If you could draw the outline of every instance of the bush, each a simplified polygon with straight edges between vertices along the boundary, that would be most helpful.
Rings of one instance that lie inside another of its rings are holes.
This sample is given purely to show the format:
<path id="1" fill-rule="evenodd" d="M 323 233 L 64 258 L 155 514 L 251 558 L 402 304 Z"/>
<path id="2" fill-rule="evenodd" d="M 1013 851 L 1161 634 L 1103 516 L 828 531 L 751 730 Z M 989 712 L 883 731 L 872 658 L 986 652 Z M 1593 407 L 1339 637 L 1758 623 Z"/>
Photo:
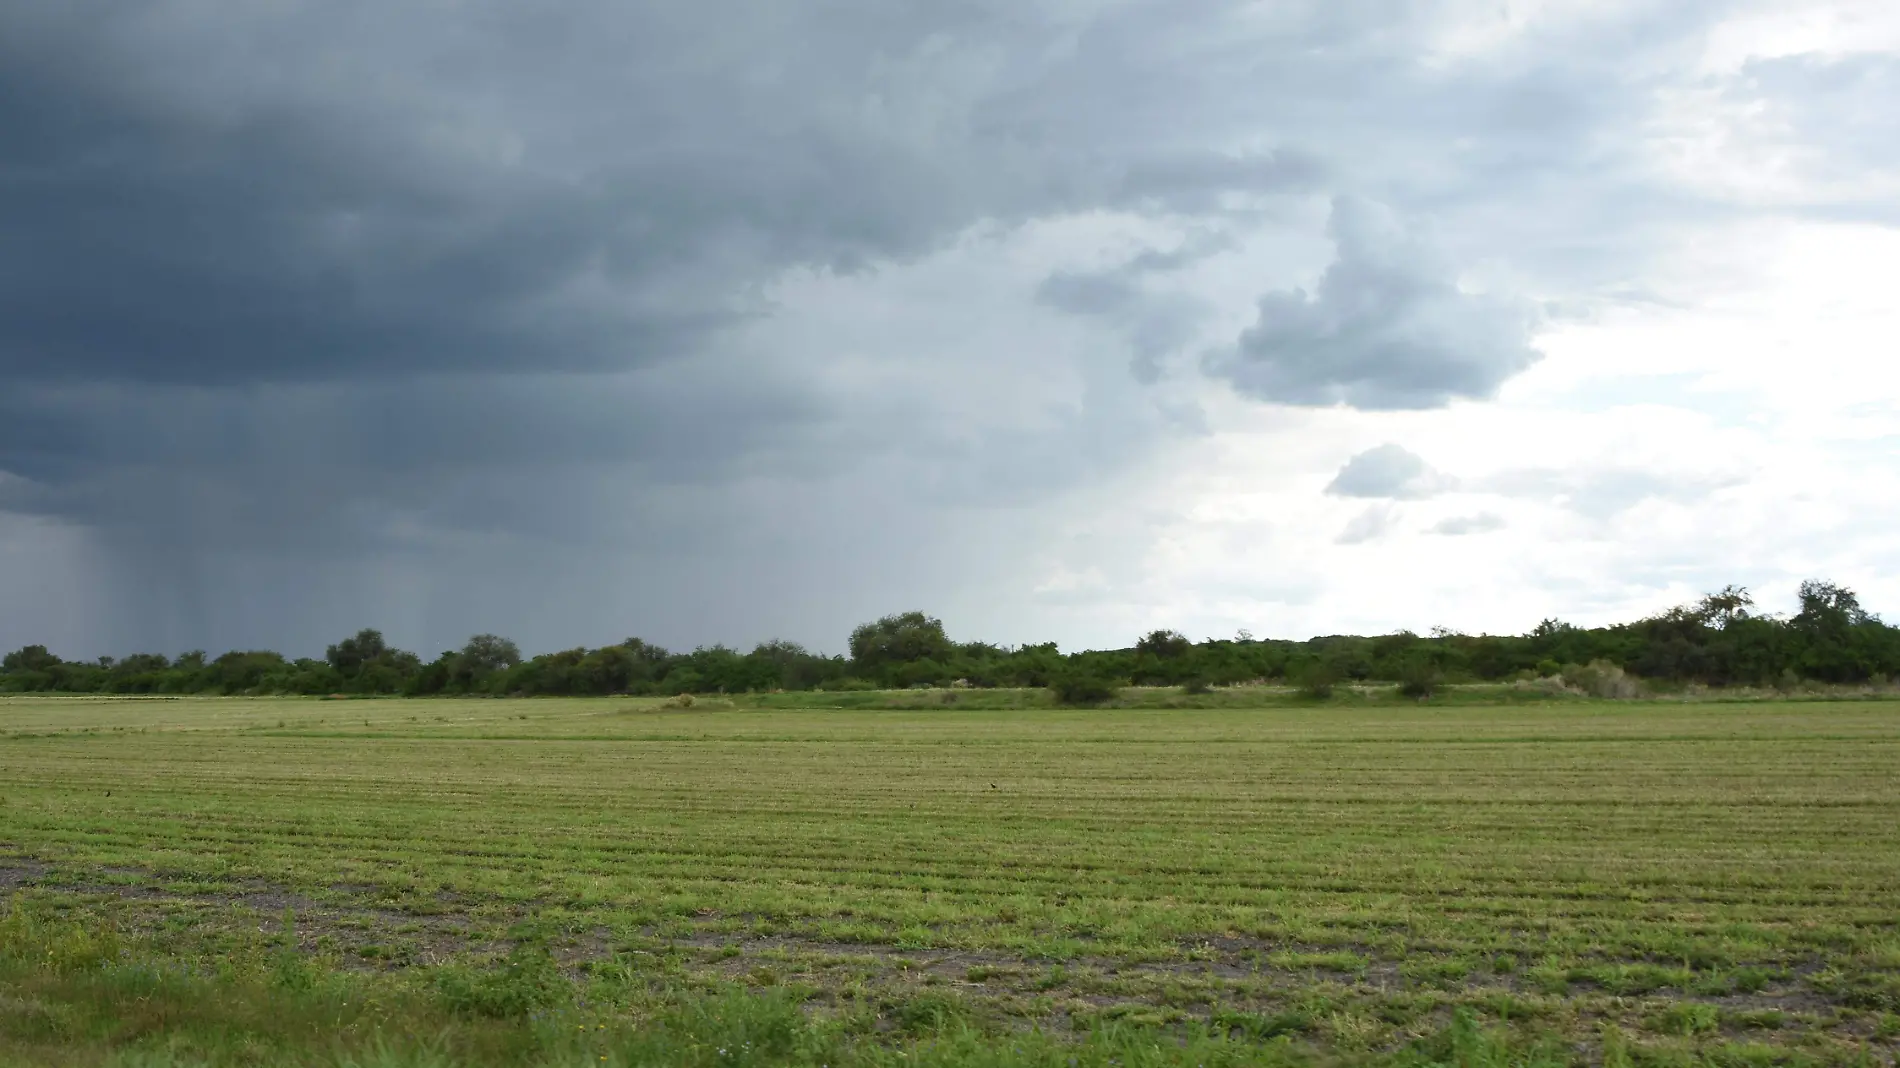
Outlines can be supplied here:
<path id="1" fill-rule="evenodd" d="M 1420 700 L 1428 699 L 1436 693 L 1441 681 L 1437 667 L 1427 662 L 1416 662 L 1406 665 L 1401 674 L 1398 691 L 1403 696 Z"/>
<path id="2" fill-rule="evenodd" d="M 1327 664 L 1313 664 L 1300 674 L 1297 684 L 1297 691 L 1300 696 L 1315 700 L 1328 700 L 1333 696 L 1338 677 L 1337 672 Z"/>
<path id="3" fill-rule="evenodd" d="M 1550 677 L 1537 677 L 1513 683 L 1513 690 L 1533 692 L 1547 697 L 1574 696 L 1576 692 L 1568 687 L 1560 675 Z"/>
<path id="4" fill-rule="evenodd" d="M 1328 700 L 1334 695 L 1335 681 L 1329 677 L 1323 676 L 1311 676 L 1301 682 L 1297 689 L 1299 695 L 1306 698 L 1316 700 Z"/>
<path id="5" fill-rule="evenodd" d="M 1066 706 L 1097 706 L 1114 699 L 1118 694 L 1118 687 L 1108 679 L 1084 673 L 1071 673 L 1060 676 L 1052 682 L 1050 689 L 1057 703 Z"/>
<path id="6" fill-rule="evenodd" d="M 875 682 L 854 676 L 845 676 L 827 681 L 820 689 L 824 692 L 867 692 L 880 689 Z"/>
<path id="7" fill-rule="evenodd" d="M 1212 692 L 1212 685 L 1204 678 L 1197 677 L 1187 680 L 1182 686 L 1182 693 L 1189 695 L 1203 695 Z"/>
<path id="8" fill-rule="evenodd" d="M 1565 679 L 1570 685 L 1588 695 L 1601 698 L 1625 699 L 1639 696 L 1640 688 L 1636 680 L 1628 676 L 1620 666 L 1605 660 L 1594 660 L 1584 667 L 1566 671 Z"/>

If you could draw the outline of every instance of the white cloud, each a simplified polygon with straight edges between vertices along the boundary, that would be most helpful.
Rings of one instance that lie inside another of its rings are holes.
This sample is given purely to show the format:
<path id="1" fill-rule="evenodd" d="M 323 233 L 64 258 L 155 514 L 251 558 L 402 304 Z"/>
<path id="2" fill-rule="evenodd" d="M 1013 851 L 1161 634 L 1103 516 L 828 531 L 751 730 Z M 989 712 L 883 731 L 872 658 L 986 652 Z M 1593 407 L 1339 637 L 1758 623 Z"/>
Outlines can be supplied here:
<path id="1" fill-rule="evenodd" d="M 1425 242 L 1403 228 L 1389 209 L 1354 198 L 1335 199 L 1329 229 L 1337 254 L 1312 295 L 1301 289 L 1271 292 L 1258 300 L 1256 319 L 1232 349 L 1209 358 L 1208 371 L 1231 381 L 1243 394 L 1262 400 L 1301 405 L 1341 404 L 1364 409 L 1439 408 L 1455 398 L 1488 398 L 1501 383 L 1539 359 L 1529 340 L 1538 314 L 1530 303 L 1513 295 L 1469 292 L 1459 286 L 1456 270 Z"/>
<path id="2" fill-rule="evenodd" d="M 1389 504 L 1374 504 L 1367 507 L 1350 521 L 1335 539 L 1338 544 L 1348 546 L 1359 545 L 1382 538 L 1394 529 L 1398 517 L 1397 510 Z"/>
<path id="3" fill-rule="evenodd" d="M 1509 524 L 1501 516 L 1488 512 L 1481 512 L 1473 515 L 1455 516 L 1439 521 L 1430 528 L 1431 533 L 1450 536 L 1458 536 L 1487 533 L 1504 529 Z"/>
<path id="4" fill-rule="evenodd" d="M 1421 458 L 1398 445 L 1387 443 L 1355 455 L 1346 462 L 1325 489 L 1328 494 L 1345 497 L 1403 499 L 1422 499 L 1431 497 L 1456 487 L 1456 480 L 1433 469 Z"/>

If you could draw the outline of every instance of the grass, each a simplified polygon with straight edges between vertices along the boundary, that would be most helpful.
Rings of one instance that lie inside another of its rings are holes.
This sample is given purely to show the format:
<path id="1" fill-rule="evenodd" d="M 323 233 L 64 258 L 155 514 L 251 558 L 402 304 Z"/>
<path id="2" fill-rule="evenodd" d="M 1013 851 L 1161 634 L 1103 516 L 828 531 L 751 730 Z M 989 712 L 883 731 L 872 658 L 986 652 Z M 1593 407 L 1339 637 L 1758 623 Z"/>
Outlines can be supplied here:
<path id="1" fill-rule="evenodd" d="M 659 700 L 2 699 L 0 711 L 0 1064 L 1103 1064 L 1378 1063 L 1893 1064 L 1900 1024 L 1900 702 L 1536 702 L 1503 688 L 1443 692 L 1430 704 L 1344 689 L 1323 706 L 1281 691 L 1125 691 L 1110 710 L 1057 710 L 1029 691 L 756 695 L 669 707 Z"/>

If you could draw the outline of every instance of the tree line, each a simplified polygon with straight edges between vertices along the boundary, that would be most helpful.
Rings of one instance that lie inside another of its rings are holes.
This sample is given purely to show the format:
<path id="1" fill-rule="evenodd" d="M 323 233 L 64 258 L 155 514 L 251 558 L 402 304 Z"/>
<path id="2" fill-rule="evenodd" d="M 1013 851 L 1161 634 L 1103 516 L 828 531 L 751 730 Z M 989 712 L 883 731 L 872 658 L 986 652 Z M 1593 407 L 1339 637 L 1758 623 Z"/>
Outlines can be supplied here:
<path id="1" fill-rule="evenodd" d="M 1799 611 L 1787 616 L 1757 613 L 1748 590 L 1734 586 L 1634 623 L 1587 628 L 1548 619 L 1527 634 L 1510 636 L 1403 632 L 1378 636 L 1322 636 L 1303 641 L 1237 638 L 1194 642 L 1174 630 L 1155 630 L 1124 649 L 1061 653 L 1054 642 L 1010 647 L 950 640 L 941 621 L 918 611 L 887 616 L 854 629 L 846 655 L 825 655 L 786 641 L 768 641 L 746 652 L 718 645 L 675 653 L 637 638 L 601 648 L 578 648 L 523 658 L 515 642 L 485 633 L 430 660 L 388 645 L 380 632 L 367 628 L 328 647 L 323 658 L 290 658 L 272 651 L 232 651 L 213 658 L 200 651 L 66 662 L 41 645 L 26 646 L 0 659 L 0 692 L 126 693 L 131 694 L 650 695 L 904 688 L 928 686 L 1053 687 L 1076 694 L 1111 685 L 1223 685 L 1255 680 L 1286 680 L 1319 687 L 1345 681 L 1396 681 L 1413 686 L 1555 675 L 1601 661 L 1643 678 L 1715 685 L 1783 685 L 1804 680 L 1852 684 L 1900 676 L 1900 631 L 1864 609 L 1851 589 L 1811 580 L 1799 586 Z"/>

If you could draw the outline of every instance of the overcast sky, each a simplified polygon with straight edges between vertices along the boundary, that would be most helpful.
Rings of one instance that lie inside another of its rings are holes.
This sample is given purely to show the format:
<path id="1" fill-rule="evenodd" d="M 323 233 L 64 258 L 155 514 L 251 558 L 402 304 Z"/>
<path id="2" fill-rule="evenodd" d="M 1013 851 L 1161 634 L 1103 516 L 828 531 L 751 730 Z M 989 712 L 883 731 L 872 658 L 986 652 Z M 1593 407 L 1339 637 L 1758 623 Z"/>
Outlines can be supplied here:
<path id="1" fill-rule="evenodd" d="M 1412 630 L 1523 631 L 1549 615 L 1584 624 L 1629 619 L 1737 581 L 1780 610 L 1805 576 L 1847 583 L 1877 612 L 1900 607 L 1900 7 L 1889 0 L 917 0 L 458 0 L 66 0 L 0 5 L 0 646 L 43 641 L 65 656 L 263 646 L 305 655 L 366 624 L 427 655 L 492 630 L 536 651 L 643 636 L 674 648 L 784 637 L 836 652 L 854 622 L 915 607 L 940 615 L 958 639 L 1117 647 L 1160 625 L 1197 637 Z"/>

